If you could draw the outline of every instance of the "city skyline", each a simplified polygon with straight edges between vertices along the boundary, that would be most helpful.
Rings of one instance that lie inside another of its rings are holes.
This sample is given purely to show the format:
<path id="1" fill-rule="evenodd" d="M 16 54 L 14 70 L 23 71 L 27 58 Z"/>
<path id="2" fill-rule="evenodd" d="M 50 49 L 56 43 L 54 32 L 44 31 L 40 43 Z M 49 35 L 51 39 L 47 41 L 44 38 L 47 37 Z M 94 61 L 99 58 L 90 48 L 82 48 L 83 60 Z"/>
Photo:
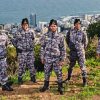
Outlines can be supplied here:
<path id="1" fill-rule="evenodd" d="M 8 1 L 10 2 L 6 2 L 9 0 L 2 0 L 0 2 L 0 23 L 20 23 L 21 19 L 25 17 L 29 18 L 29 17 L 31 13 L 35 13 L 37 16 L 37 21 L 48 21 L 53 18 L 57 19 L 58 18 L 62 16 L 76 15 L 85 14 L 89 14 L 100 13 L 100 0 L 93 0 L 89 1 L 85 0 L 81 0 L 81 3 L 80 0 L 48 0 L 50 1 L 44 0 L 39 0 L 41 1 L 35 0 L 28 0 L 30 1 L 24 0 L 10 0 Z"/>

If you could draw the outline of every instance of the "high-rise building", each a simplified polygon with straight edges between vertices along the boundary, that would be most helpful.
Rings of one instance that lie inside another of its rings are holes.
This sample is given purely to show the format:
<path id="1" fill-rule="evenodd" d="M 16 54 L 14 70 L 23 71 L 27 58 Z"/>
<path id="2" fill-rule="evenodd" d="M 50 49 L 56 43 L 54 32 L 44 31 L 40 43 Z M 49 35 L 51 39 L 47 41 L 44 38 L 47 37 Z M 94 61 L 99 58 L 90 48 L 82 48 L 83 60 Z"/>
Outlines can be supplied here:
<path id="1" fill-rule="evenodd" d="M 36 27 L 37 26 L 36 21 L 36 14 L 30 14 L 30 23 L 31 27 Z"/>

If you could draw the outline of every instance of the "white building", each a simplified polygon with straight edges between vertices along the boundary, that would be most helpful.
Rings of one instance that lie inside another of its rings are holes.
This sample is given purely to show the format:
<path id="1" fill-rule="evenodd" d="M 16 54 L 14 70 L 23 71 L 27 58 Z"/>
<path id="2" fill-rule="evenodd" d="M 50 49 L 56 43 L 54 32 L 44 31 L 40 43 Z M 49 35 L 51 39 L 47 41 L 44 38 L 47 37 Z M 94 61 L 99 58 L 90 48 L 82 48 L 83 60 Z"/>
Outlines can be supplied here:
<path id="1" fill-rule="evenodd" d="M 48 22 L 39 22 L 39 28 L 40 28 L 42 33 L 46 33 L 48 30 Z"/>

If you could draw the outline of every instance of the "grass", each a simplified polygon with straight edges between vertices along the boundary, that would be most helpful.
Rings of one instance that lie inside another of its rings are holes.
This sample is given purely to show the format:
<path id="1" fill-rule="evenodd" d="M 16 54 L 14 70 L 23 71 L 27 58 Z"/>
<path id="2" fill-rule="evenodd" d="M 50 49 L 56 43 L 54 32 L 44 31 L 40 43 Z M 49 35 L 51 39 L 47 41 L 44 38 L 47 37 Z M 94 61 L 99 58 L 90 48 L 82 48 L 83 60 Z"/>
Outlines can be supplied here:
<path id="1" fill-rule="evenodd" d="M 96 68 L 96 66 L 99 66 L 100 68 L 100 64 L 99 60 L 92 59 L 89 61 L 88 59 L 87 64 L 89 67 L 89 64 L 93 66 L 90 67 L 90 70 L 88 74 L 88 81 L 92 81 L 92 85 L 90 84 L 86 87 L 85 88 L 79 87 L 83 90 L 82 91 L 72 97 L 69 97 L 66 99 L 71 100 L 92 100 L 92 97 L 95 95 L 99 95 L 100 97 L 100 69 Z M 95 62 L 90 62 L 93 61 Z"/>
<path id="2" fill-rule="evenodd" d="M 97 66 L 100 66 L 100 59 L 90 58 L 92 59 L 87 59 L 86 64 L 87 68 L 88 66 L 93 68 Z"/>
<path id="3" fill-rule="evenodd" d="M 7 97 L 5 96 L 0 96 L 0 100 L 7 100 Z"/>
<path id="4" fill-rule="evenodd" d="M 80 81 L 81 79 L 81 75 L 77 76 L 76 78 L 77 78 L 76 80 L 77 82 L 72 83 L 68 84 L 64 84 L 64 88 L 65 86 L 64 90 L 65 92 L 63 96 L 59 96 L 59 98 L 56 91 L 57 90 L 57 86 L 53 86 L 53 88 L 50 88 L 50 92 L 52 93 L 60 99 L 57 100 L 92 100 L 92 97 L 96 95 L 99 95 L 100 97 L 100 69 L 97 68 L 100 68 L 100 61 L 98 58 L 97 60 L 93 58 L 89 59 L 88 59 L 86 63 L 86 65 L 89 69 L 90 71 L 88 73 L 88 86 L 86 87 L 82 87 L 81 82 L 79 84 L 78 81 Z M 44 80 L 44 73 L 42 72 L 37 72 L 36 77 L 36 78 L 40 80 Z M 29 71 L 26 71 L 26 72 L 23 77 L 24 82 L 25 81 L 29 81 L 30 80 L 30 76 Z M 15 75 L 11 77 L 11 80 L 15 83 L 13 84 L 17 84 L 17 75 Z M 68 66 L 63 66 L 62 72 L 66 75 L 68 68 Z M 2 96 L 1 95 L 0 100 L 7 100 L 7 96 Z M 54 70 L 51 75 L 51 77 L 55 77 L 56 76 L 54 72 Z M 39 97 L 40 96 L 35 97 L 39 99 L 37 100 L 40 100 Z M 79 67 L 77 63 L 76 68 Z M 79 91 L 76 90 L 79 89 Z M 26 100 L 28 100 L 27 98 Z M 34 100 L 36 100 L 35 98 Z"/>

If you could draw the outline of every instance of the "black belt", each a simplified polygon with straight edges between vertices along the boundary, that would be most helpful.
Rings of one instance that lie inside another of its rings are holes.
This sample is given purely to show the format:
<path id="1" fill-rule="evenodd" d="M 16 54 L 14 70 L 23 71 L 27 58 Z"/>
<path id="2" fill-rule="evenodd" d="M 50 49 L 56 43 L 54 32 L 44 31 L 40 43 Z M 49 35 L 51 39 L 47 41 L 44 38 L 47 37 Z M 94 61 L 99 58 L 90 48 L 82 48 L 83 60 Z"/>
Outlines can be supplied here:
<path id="1" fill-rule="evenodd" d="M 22 50 L 17 48 L 16 50 L 18 54 L 19 53 L 32 51 L 34 50 Z"/>

